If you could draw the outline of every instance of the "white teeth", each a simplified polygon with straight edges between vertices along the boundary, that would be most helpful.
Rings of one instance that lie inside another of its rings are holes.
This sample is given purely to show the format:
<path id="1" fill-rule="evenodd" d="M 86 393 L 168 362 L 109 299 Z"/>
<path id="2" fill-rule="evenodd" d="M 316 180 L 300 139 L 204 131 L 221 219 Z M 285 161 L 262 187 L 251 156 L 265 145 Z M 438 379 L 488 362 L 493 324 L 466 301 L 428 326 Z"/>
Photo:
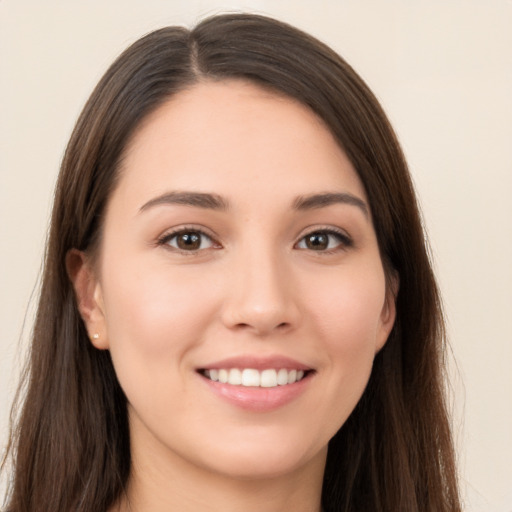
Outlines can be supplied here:
<path id="1" fill-rule="evenodd" d="M 228 383 L 232 385 L 241 385 L 243 381 L 242 377 L 242 373 L 239 369 L 233 368 L 234 369 L 230 369 Z"/>
<path id="2" fill-rule="evenodd" d="M 255 386 L 256 387 L 260 386 L 260 374 L 258 370 L 252 369 L 244 369 L 242 372 L 242 385 L 247 387 L 251 386 Z"/>
<path id="3" fill-rule="evenodd" d="M 261 387 L 276 387 L 277 385 L 277 374 L 276 370 L 272 369 L 266 369 L 261 372 Z"/>
<path id="4" fill-rule="evenodd" d="M 228 381 L 229 375 L 227 370 L 225 369 L 220 369 L 218 375 L 219 382 L 223 383 L 227 383 Z"/>
<path id="5" fill-rule="evenodd" d="M 277 373 L 277 384 L 280 385 L 284 385 L 288 384 L 288 371 L 285 369 L 280 369 Z"/>
<path id="6" fill-rule="evenodd" d="M 211 380 L 236 386 L 257 387 L 274 387 L 292 384 L 301 380 L 305 374 L 304 370 L 271 369 L 267 369 L 260 371 L 248 368 L 244 369 L 230 368 L 232 369 L 212 369 L 204 371 L 204 375 Z"/>

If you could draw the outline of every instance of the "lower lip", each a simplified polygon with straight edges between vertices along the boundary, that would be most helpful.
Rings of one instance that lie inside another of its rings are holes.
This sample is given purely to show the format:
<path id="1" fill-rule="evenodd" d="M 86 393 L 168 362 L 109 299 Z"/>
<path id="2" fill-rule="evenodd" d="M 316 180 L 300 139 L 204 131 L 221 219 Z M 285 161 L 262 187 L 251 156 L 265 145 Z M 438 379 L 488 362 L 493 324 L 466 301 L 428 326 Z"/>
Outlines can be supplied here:
<path id="1" fill-rule="evenodd" d="M 211 390 L 223 399 L 235 406 L 247 410 L 257 412 L 265 412 L 274 410 L 284 406 L 293 401 L 306 391 L 313 374 L 308 374 L 301 380 L 292 384 L 267 388 L 263 387 L 253 387 L 237 386 L 210 380 L 200 374 L 201 379 L 208 385 Z"/>

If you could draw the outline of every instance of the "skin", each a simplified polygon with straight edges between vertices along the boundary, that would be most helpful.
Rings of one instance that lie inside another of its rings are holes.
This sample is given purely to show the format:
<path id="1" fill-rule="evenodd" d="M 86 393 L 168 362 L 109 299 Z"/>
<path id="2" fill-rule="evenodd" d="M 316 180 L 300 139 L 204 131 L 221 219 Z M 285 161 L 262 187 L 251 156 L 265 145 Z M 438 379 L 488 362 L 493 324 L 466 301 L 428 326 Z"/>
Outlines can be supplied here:
<path id="1" fill-rule="evenodd" d="M 320 511 L 321 486 L 328 442 L 354 409 L 367 383 L 375 355 L 385 343 L 395 319 L 394 295 L 388 290 L 364 187 L 346 156 L 322 122 L 306 106 L 242 81 L 204 82 L 176 95 L 143 122 L 127 148 L 119 182 L 109 201 L 100 249 L 94 260 L 77 251 L 71 251 L 68 262 L 83 317 L 96 348 L 110 350 L 119 381 L 128 399 L 133 466 L 126 497 L 117 504 L 115 510 L 179 511 Z M 286 356 L 312 369 L 301 393 L 287 404 L 268 411 L 245 410 L 215 394 L 197 369 L 231 356 Z M 183 191 L 219 195 L 227 207 L 218 209 L 170 202 L 161 196 Z M 307 208 L 296 209 L 298 199 L 328 192 L 349 194 L 354 200 Z M 174 231 L 203 232 L 199 249 L 179 249 Z M 306 235 L 319 232 L 321 245 L 308 245 Z"/>

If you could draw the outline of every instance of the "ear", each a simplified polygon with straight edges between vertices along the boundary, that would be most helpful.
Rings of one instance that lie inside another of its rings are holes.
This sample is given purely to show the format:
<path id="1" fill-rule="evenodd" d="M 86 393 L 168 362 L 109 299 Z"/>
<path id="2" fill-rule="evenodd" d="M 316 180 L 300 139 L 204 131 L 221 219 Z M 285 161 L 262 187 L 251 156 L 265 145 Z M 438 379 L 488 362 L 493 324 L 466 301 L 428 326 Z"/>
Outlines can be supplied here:
<path id="1" fill-rule="evenodd" d="M 381 350 L 384 346 L 394 325 L 396 317 L 396 300 L 399 289 L 399 276 L 395 271 L 386 281 L 386 296 L 379 324 L 379 331 L 376 346 L 376 353 Z"/>
<path id="2" fill-rule="evenodd" d="M 107 336 L 106 321 L 101 285 L 98 279 L 91 263 L 85 253 L 76 249 L 72 249 L 67 253 L 66 260 L 66 269 L 74 288 L 79 311 L 88 331 L 90 340 L 95 347 L 102 350 L 109 348 Z"/>

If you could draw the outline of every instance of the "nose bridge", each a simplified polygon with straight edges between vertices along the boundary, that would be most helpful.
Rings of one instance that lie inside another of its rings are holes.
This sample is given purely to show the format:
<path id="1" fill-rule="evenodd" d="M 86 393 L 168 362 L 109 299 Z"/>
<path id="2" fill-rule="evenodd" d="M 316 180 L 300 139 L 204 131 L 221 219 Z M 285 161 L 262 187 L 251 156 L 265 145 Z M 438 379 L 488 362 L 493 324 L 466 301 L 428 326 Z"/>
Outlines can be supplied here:
<path id="1" fill-rule="evenodd" d="M 296 300 L 294 296 L 290 270 L 287 259 L 278 246 L 266 240 L 252 238 L 241 246 L 234 256 L 231 269 L 231 282 L 228 286 L 228 298 L 225 305 L 225 321 L 231 327 L 244 327 L 260 334 L 266 334 L 277 328 L 281 329 L 290 328 L 296 324 L 298 317 Z"/>

